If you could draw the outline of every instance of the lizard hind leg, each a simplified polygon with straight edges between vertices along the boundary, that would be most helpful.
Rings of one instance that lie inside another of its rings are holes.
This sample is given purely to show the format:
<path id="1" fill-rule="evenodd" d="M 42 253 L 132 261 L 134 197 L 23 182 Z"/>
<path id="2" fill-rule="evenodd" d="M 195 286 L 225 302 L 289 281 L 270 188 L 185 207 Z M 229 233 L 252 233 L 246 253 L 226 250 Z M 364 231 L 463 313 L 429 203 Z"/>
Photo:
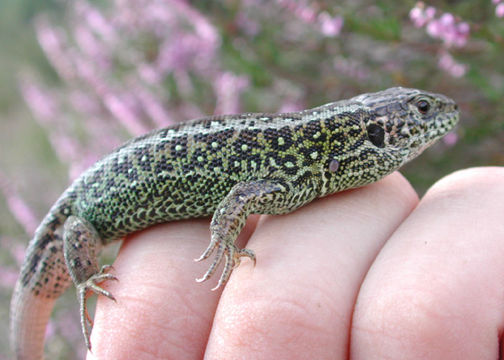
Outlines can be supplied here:
<path id="1" fill-rule="evenodd" d="M 85 219 L 74 216 L 71 216 L 65 221 L 63 235 L 63 244 L 65 261 L 72 279 L 76 287 L 79 304 L 81 328 L 84 336 L 87 348 L 91 350 L 90 337 L 90 329 L 93 323 L 88 313 L 86 303 L 87 298 L 90 292 L 105 296 L 110 299 L 116 301 L 112 294 L 98 285 L 98 284 L 107 280 L 118 280 L 115 276 L 109 273 L 110 265 L 105 265 L 99 270 L 97 258 L 101 247 L 101 240 L 99 235 L 92 224 Z"/>

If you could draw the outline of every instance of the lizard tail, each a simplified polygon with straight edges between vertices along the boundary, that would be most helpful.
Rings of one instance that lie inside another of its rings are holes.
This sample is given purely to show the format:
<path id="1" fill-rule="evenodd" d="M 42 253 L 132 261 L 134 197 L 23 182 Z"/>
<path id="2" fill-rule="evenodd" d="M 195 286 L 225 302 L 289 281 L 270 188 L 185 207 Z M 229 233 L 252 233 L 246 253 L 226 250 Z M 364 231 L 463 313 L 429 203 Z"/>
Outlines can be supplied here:
<path id="1" fill-rule="evenodd" d="M 15 355 L 15 359 L 22 360 L 35 360 L 43 358 L 44 342 L 46 328 L 55 300 L 54 298 L 48 298 L 36 295 L 28 289 L 22 289 L 19 282 L 17 283 L 11 304 L 11 345 Z"/>
<path id="2" fill-rule="evenodd" d="M 63 242 L 60 234 L 63 223 L 67 216 L 59 212 L 50 212 L 39 227 L 29 245 L 22 267 L 21 274 L 17 281 L 11 301 L 10 316 L 10 325 L 11 345 L 17 359 L 24 359 L 35 360 L 43 358 L 45 330 L 55 301 L 71 284 L 71 279 L 66 267 L 63 252 Z"/>

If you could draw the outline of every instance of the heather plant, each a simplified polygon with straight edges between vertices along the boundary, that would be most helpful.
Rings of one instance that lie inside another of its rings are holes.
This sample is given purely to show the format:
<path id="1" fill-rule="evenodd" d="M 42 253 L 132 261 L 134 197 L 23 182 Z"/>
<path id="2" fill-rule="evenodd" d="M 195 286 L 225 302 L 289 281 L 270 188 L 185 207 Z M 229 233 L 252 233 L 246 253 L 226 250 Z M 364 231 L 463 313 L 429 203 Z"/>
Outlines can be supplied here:
<path id="1" fill-rule="evenodd" d="M 358 1 L 343 3 L 302 0 L 213 2 L 193 1 L 116 0 L 108 3 L 80 0 L 66 5 L 62 19 L 48 11 L 37 14 L 30 23 L 52 70 L 44 71 L 39 68 L 19 68 L 17 74 L 19 92 L 39 126 L 43 129 L 53 150 L 53 161 L 66 165 L 69 182 L 101 156 L 129 138 L 159 127 L 210 114 L 293 111 L 357 94 L 395 86 L 417 87 L 448 94 L 460 104 L 463 114 L 461 127 L 404 170 L 419 190 L 423 190 L 441 176 L 461 167 L 480 164 L 504 164 L 503 150 L 504 130 L 502 123 L 504 90 L 502 54 L 504 29 L 504 3 L 498 0 L 483 2 L 435 2 L 437 4 Z M 9 291 L 13 285 L 24 247 L 42 215 L 51 205 L 45 194 L 56 194 L 64 190 L 56 185 L 40 193 L 41 202 L 23 195 L 28 187 L 38 187 L 37 178 L 30 179 L 19 186 L 16 174 L 3 171 L 0 175 L 0 188 L 3 195 L 2 206 L 10 210 L 11 220 L 20 223 L 19 231 L 0 235 L 0 244 L 10 252 L 1 255 L 2 309 L 7 309 Z M 79 358 L 84 353 L 75 310 L 61 304 L 49 329 L 50 358 Z M 8 353 L 4 341 L 0 349 L 0 359 Z M 7 339 L 7 328 L 2 328 L 0 338 Z"/>

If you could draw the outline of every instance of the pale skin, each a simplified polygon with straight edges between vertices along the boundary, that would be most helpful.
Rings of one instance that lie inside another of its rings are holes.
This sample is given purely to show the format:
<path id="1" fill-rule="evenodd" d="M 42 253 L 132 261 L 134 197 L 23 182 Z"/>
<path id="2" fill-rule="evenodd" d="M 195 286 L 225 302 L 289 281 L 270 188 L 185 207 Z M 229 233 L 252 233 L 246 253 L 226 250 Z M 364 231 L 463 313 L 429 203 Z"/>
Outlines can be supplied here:
<path id="1" fill-rule="evenodd" d="M 93 354 L 88 353 L 88 359 L 377 359 L 498 359 L 504 318 L 504 168 L 489 167 L 457 171 L 434 184 L 421 201 L 406 179 L 396 172 L 376 184 L 320 199 L 288 215 L 252 217 L 242 233 L 239 244 L 255 251 L 258 264 L 245 260 L 236 268 L 224 290 L 210 291 L 217 279 L 213 278 L 200 285 L 193 280 L 206 271 L 207 264 L 192 262 L 207 245 L 209 237 L 208 220 L 174 222 L 153 227 L 129 237 L 122 246 L 112 271 L 121 281 L 108 281 L 102 285 L 115 295 L 117 302 L 101 297 L 98 302 L 91 339 Z"/>

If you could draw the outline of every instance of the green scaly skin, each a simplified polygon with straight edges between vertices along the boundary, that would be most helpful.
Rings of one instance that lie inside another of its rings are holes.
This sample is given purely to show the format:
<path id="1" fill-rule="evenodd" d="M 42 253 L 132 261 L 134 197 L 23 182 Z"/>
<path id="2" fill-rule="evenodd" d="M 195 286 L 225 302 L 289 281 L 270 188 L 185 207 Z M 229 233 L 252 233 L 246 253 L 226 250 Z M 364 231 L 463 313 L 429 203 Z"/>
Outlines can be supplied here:
<path id="1" fill-rule="evenodd" d="M 37 230 L 28 248 L 25 261 L 13 296 L 11 308 L 11 330 L 13 347 L 18 359 L 37 359 L 42 357 L 44 332 L 54 301 L 73 281 L 76 286 L 81 307 L 81 325 L 89 349 L 89 326 L 91 322 L 86 310 L 85 295 L 90 290 L 113 299 L 112 295 L 98 286 L 97 282 L 116 278 L 103 268 L 99 271 L 96 258 L 101 247 L 130 233 L 161 222 L 213 215 L 210 244 L 198 260 L 206 259 L 215 251 L 215 258 L 206 274 L 199 281 L 207 280 L 223 260 L 225 265 L 217 287 L 224 285 L 242 255 L 255 260 L 252 250 L 235 248 L 234 242 L 250 213 L 269 214 L 288 213 L 318 197 L 372 183 L 396 170 L 454 127 L 459 118 L 456 104 L 446 96 L 405 88 L 393 88 L 376 93 L 366 94 L 299 112 L 279 114 L 247 114 L 210 117 L 155 131 L 132 140 L 105 157 L 85 172 L 68 188 L 51 209 Z"/>

